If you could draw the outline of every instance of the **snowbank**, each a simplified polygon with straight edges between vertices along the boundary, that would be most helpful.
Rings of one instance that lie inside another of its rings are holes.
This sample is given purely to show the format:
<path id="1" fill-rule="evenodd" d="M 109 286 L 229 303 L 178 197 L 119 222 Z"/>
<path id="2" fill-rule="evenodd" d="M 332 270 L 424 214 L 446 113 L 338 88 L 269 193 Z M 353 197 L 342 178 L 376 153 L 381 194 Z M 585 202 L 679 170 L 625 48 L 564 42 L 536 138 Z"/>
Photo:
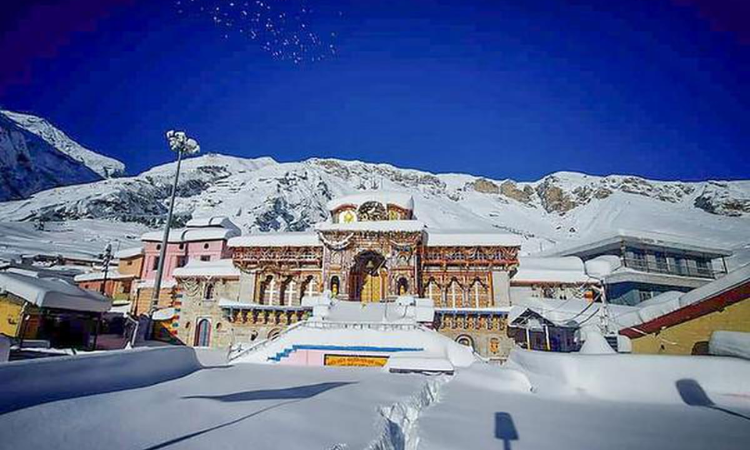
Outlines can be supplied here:
<path id="1" fill-rule="evenodd" d="M 96 353 L 76 356 L 48 358 L 13 362 L 0 364 L 0 399 L 0 414 L 48 402 L 147 386 L 185 376 L 202 368 L 195 351 L 188 347 L 159 347 Z"/>
<path id="2" fill-rule="evenodd" d="M 722 331 L 716 331 L 712 333 L 709 342 L 709 353 L 713 355 L 726 356 L 733 356 L 750 360 L 750 333 Z"/>
<path id="3" fill-rule="evenodd" d="M 625 354 L 605 355 L 564 354 L 513 349 L 505 367 L 526 372 L 535 388 L 550 388 L 550 380 L 556 380 L 561 386 L 593 397 L 612 401 L 683 404 L 685 394 L 680 387 L 687 383 L 698 386 L 712 398 L 724 396 L 750 396 L 750 362 L 738 359 L 718 357 L 644 355 L 629 355 Z"/>

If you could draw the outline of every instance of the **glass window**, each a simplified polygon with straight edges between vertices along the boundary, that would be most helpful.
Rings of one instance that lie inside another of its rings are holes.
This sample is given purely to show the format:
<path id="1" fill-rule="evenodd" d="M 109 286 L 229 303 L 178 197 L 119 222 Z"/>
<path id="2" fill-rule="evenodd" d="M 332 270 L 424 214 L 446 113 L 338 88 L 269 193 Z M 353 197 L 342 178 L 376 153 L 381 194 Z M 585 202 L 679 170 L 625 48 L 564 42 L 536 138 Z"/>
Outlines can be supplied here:
<path id="1" fill-rule="evenodd" d="M 211 256 L 209 255 L 201 255 L 200 258 L 200 260 L 206 262 L 211 260 Z"/>
<path id="2" fill-rule="evenodd" d="M 158 270 L 160 257 L 158 256 L 156 257 L 154 257 L 152 265 L 152 270 Z"/>

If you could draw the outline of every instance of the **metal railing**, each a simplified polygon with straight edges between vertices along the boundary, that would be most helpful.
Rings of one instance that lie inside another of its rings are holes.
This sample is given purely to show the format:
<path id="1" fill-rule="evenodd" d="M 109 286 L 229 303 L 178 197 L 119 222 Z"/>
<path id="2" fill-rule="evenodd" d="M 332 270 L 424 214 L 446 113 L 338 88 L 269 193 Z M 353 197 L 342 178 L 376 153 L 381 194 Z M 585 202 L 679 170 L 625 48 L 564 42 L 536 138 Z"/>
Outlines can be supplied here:
<path id="1" fill-rule="evenodd" d="M 644 259 L 632 258 L 624 258 L 624 262 L 625 266 L 634 270 L 645 272 L 666 274 L 702 278 L 708 278 L 715 279 L 717 276 L 726 273 L 723 271 L 714 269 L 710 267 L 693 267 L 686 265 L 670 264 L 666 262 L 658 261 L 649 261 Z"/>

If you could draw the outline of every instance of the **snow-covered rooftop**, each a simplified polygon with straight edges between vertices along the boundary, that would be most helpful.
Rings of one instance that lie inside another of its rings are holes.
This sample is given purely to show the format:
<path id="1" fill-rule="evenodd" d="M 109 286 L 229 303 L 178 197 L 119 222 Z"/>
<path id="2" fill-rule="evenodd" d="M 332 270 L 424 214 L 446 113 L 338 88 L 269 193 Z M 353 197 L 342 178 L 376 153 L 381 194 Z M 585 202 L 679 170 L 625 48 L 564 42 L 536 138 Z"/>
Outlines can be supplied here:
<path id="1" fill-rule="evenodd" d="M 239 235 L 240 231 L 233 229 L 206 227 L 200 228 L 183 228 L 170 230 L 169 234 L 168 243 L 175 243 L 218 240 L 226 240 Z M 163 231 L 156 231 L 143 234 L 141 240 L 145 242 L 161 242 L 163 235 Z"/>
<path id="2" fill-rule="evenodd" d="M 0 273 L 0 289 L 19 297 L 39 307 L 64 309 L 68 310 L 94 312 L 105 312 L 111 308 L 111 300 L 97 293 L 82 289 L 72 284 L 59 279 L 49 278 L 38 278 L 16 273 L 6 273 Z"/>
<path id="3" fill-rule="evenodd" d="M 517 273 L 512 277 L 512 282 L 517 283 L 577 283 L 596 282 L 586 273 L 583 261 L 579 257 L 572 256 L 570 257 L 549 257 L 545 258 L 531 257 L 519 257 L 519 265 Z"/>
<path id="4" fill-rule="evenodd" d="M 220 259 L 212 261 L 202 261 L 195 259 L 191 259 L 186 266 L 174 269 L 173 274 L 174 277 L 196 277 L 200 276 L 211 277 L 240 277 L 240 271 L 234 265 L 232 259 Z"/>
<path id="5" fill-rule="evenodd" d="M 392 221 L 360 222 L 348 223 L 320 223 L 315 225 L 315 229 L 319 231 L 361 231 L 384 232 L 420 232 L 426 227 L 423 222 L 415 220 L 394 220 Z"/>
<path id="6" fill-rule="evenodd" d="M 96 271 L 98 272 L 93 272 L 76 275 L 73 280 L 77 282 L 103 280 L 105 276 L 103 271 Z M 122 274 L 116 269 L 110 269 L 106 275 L 107 280 L 114 280 L 131 278 L 135 278 L 137 274 Z"/>
<path id="7" fill-rule="evenodd" d="M 483 230 L 472 231 L 470 230 L 452 230 L 428 229 L 425 245 L 429 247 L 446 246 L 521 246 L 522 242 L 522 238 L 518 235 L 503 233 L 496 233 Z"/>
<path id="8" fill-rule="evenodd" d="M 643 324 L 685 307 L 708 300 L 737 287 L 750 283 L 750 263 L 731 272 L 725 276 L 686 293 L 676 292 L 666 292 L 638 305 L 637 309 L 621 316 L 615 317 L 618 325 L 622 328 L 627 328 Z"/>
<path id="9" fill-rule="evenodd" d="M 333 211 L 347 205 L 351 205 L 358 207 L 367 202 L 373 201 L 381 203 L 385 205 L 391 204 L 409 210 L 414 210 L 414 202 L 413 197 L 409 194 L 397 192 L 392 192 L 373 191 L 346 196 L 331 200 L 327 204 L 328 211 Z"/>
<path id="10" fill-rule="evenodd" d="M 229 247 L 314 247 L 322 245 L 316 232 L 288 232 L 286 233 L 261 233 L 231 238 L 228 243 Z"/>
<path id="11" fill-rule="evenodd" d="M 620 229 L 607 236 L 581 240 L 569 245 L 555 247 L 542 254 L 553 256 L 582 255 L 602 249 L 617 247 L 622 242 L 647 246 L 672 249 L 703 254 L 715 258 L 732 255 L 731 250 L 693 238 L 671 234 L 637 230 L 626 230 Z"/>
<path id="12" fill-rule="evenodd" d="M 143 254 L 143 249 L 142 245 L 137 247 L 128 248 L 117 251 L 114 255 L 115 258 L 122 259 L 134 258 Z"/>
<path id="13" fill-rule="evenodd" d="M 228 217 L 224 216 L 212 216 L 206 217 L 194 218 L 188 221 L 185 225 L 189 228 L 204 227 L 217 227 L 222 228 L 239 230 L 236 224 L 233 223 Z"/>

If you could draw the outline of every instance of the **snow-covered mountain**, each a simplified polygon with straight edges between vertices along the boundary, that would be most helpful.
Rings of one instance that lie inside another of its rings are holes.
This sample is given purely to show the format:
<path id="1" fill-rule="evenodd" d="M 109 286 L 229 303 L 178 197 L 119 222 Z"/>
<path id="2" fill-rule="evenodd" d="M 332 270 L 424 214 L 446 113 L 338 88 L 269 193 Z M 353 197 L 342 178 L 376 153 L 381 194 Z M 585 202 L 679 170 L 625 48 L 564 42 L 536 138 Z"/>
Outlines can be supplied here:
<path id="1" fill-rule="evenodd" d="M 552 245 L 622 229 L 645 230 L 683 235 L 741 250 L 750 243 L 750 182 L 675 182 L 653 181 L 631 176 L 600 177 L 568 172 L 558 172 L 535 182 L 517 182 L 510 180 L 495 180 L 460 174 L 434 174 L 387 165 L 329 159 L 312 159 L 300 162 L 279 163 L 269 158 L 250 159 L 211 154 L 184 160 L 175 210 L 180 220 L 207 215 L 227 215 L 247 232 L 261 232 L 279 230 L 303 230 L 327 218 L 325 203 L 331 198 L 375 188 L 385 190 L 411 193 L 415 198 L 415 215 L 429 226 L 445 228 L 495 228 L 526 237 L 525 250 L 531 252 L 548 248 Z M 86 219 L 133 222 L 149 225 L 161 224 L 165 214 L 175 164 L 166 164 L 129 178 L 108 179 L 81 186 L 55 188 L 38 193 L 30 199 L 0 203 L 0 216 L 9 221 L 69 221 Z"/>
<path id="2" fill-rule="evenodd" d="M 119 161 L 99 154 L 85 148 L 71 139 L 44 119 L 35 116 L 6 111 L 0 111 L 0 183 L 0 201 L 4 200 L 24 198 L 36 192 L 58 186 L 91 182 L 124 174 L 125 166 Z"/>

